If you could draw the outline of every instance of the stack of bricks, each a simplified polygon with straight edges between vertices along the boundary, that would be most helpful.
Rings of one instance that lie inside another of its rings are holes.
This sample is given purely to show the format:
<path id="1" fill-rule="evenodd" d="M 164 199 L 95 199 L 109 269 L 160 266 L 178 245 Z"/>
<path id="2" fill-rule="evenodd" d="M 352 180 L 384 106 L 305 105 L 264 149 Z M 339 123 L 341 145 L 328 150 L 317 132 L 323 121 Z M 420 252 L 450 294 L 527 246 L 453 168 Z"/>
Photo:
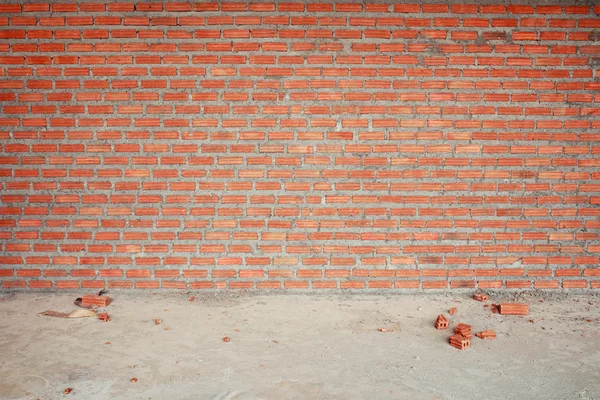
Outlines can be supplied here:
<path id="1" fill-rule="evenodd" d="M 451 336 L 449 340 L 450 345 L 461 350 L 465 350 L 470 348 L 470 342 L 472 335 L 471 330 L 471 326 L 463 323 L 459 323 L 455 328 L 455 335 Z"/>
<path id="2" fill-rule="evenodd" d="M 600 7 L 567 0 L 556 5 L 444 2 L 319 2 L 37 1 L 3 0 L 0 7 L 0 287 L 4 289 L 148 288 L 153 289 L 501 289 L 600 289 L 600 145 L 598 93 Z"/>
<path id="3" fill-rule="evenodd" d="M 469 338 L 471 338 L 472 334 L 471 329 L 472 329 L 471 325 L 466 324 L 462 323 L 459 323 L 455 328 L 455 333 L 462 336 Z"/>
<path id="4" fill-rule="evenodd" d="M 460 350 L 466 350 L 470 348 L 470 338 L 463 336 L 459 334 L 454 334 L 456 335 L 451 336 L 449 340 L 450 345 Z"/>

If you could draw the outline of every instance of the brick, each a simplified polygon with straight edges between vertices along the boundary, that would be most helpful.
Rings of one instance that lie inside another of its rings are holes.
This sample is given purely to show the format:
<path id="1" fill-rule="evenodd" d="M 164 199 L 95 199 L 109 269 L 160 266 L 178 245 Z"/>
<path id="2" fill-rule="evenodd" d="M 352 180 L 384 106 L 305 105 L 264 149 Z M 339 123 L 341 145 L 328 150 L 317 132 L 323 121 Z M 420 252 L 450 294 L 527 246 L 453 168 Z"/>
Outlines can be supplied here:
<path id="1" fill-rule="evenodd" d="M 471 326 L 467 324 L 461 323 L 460 323 L 456 325 L 455 329 L 455 333 L 464 337 L 469 338 L 470 338 L 472 334 L 471 331 Z"/>
<path id="2" fill-rule="evenodd" d="M 438 315 L 438 316 L 436 319 L 435 325 L 436 329 L 440 330 L 447 329 L 448 327 L 448 319 L 443 315 Z"/>
<path id="3" fill-rule="evenodd" d="M 111 302 L 111 298 L 109 296 L 97 295 L 84 295 L 81 297 L 82 301 L 82 305 L 85 307 L 93 306 L 100 307 L 104 307 L 108 306 Z"/>
<path id="4" fill-rule="evenodd" d="M 503 315 L 528 315 L 529 311 L 529 308 L 527 304 L 517 303 L 500 303 L 498 309 L 499 313 Z"/>
<path id="5" fill-rule="evenodd" d="M 278 0 L 273 2 L 30 2 L 0 4 L 0 95 L 0 275 L 3 289 L 84 288 L 238 289 L 501 290 L 598 289 L 599 182 L 596 62 L 600 51 L 593 32 L 600 27 L 598 6 L 508 4 L 504 2 L 370 3 L 349 2 L 291 3 Z"/>
<path id="6" fill-rule="evenodd" d="M 476 336 L 482 339 L 488 339 L 492 340 L 496 339 L 496 333 L 492 330 L 486 330 L 475 334 L 475 336 Z"/>
<path id="7" fill-rule="evenodd" d="M 473 299 L 477 301 L 484 302 L 488 300 L 489 296 L 483 293 L 478 293 L 480 292 L 473 294 Z"/>
<path id="8" fill-rule="evenodd" d="M 451 336 L 449 340 L 451 346 L 452 346 L 460 350 L 466 350 L 470 348 L 470 338 L 463 336 L 459 334 L 454 334 L 456 335 Z"/>

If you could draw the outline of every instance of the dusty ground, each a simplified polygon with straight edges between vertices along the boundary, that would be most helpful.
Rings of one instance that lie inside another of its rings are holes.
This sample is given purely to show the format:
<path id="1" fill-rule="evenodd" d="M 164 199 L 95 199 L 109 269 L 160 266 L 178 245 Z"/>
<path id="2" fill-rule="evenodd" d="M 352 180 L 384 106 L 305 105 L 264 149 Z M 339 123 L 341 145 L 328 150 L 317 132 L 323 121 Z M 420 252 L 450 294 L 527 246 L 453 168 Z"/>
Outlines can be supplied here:
<path id="1" fill-rule="evenodd" d="M 110 292 L 114 302 L 107 308 L 113 320 L 107 323 L 91 318 L 71 320 L 36 315 L 48 309 L 73 311 L 73 294 L 0 293 L 0 398 L 63 399 L 208 399 L 221 400 L 264 399 L 600 399 L 600 298 L 592 295 L 585 296 L 493 295 L 489 303 L 518 297 L 530 304 L 530 317 L 492 315 L 482 304 L 471 299 L 469 293 L 446 295 L 267 295 L 197 295 L 193 302 L 188 301 L 189 294 L 140 294 Z M 495 342 L 473 338 L 472 349 L 461 352 L 447 345 L 449 331 L 437 331 L 432 326 L 435 316 L 453 306 L 459 307 L 451 323 L 464 322 L 473 324 L 473 330 L 494 329 L 499 336 Z M 69 395 L 62 394 L 67 386 L 73 389 Z M 391 332 L 379 332 L 377 328 L 387 328 Z M 154 323 L 156 317 L 163 321 L 159 326 Z M 230 343 L 221 341 L 224 336 L 230 337 Z"/>

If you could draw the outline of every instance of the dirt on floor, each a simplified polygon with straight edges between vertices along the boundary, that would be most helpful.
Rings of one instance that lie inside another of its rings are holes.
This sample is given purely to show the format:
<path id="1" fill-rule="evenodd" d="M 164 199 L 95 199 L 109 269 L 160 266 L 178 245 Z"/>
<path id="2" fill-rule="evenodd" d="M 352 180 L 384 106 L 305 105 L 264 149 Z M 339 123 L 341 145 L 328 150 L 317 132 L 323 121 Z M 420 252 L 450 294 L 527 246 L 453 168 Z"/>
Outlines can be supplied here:
<path id="1" fill-rule="evenodd" d="M 51 399 L 208 399 L 212 400 L 291 399 L 600 399 L 600 296 L 582 295 L 491 293 L 488 304 L 517 300 L 530 304 L 530 314 L 525 317 L 494 314 L 480 302 L 472 300 L 472 293 L 451 294 L 375 295 L 353 294 L 306 295 L 270 294 L 129 293 L 108 291 L 114 302 L 105 309 L 112 319 L 107 323 L 94 318 L 66 319 L 37 315 L 44 310 L 73 311 L 74 293 L 0 293 L 0 398 Z M 450 328 L 460 322 L 472 324 L 473 333 L 492 328 L 497 334 L 497 340 L 483 340 L 473 336 L 470 349 L 462 352 L 448 345 L 451 330 L 436 330 L 433 325 L 437 315 L 457 306 L 458 312 L 450 318 Z"/>

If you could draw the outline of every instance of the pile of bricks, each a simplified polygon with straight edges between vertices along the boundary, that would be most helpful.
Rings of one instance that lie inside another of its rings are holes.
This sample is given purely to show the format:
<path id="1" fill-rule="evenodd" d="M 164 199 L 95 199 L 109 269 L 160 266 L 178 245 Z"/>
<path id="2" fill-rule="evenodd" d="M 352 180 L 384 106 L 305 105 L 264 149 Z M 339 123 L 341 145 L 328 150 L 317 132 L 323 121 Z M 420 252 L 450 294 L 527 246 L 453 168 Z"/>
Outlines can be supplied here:
<path id="1" fill-rule="evenodd" d="M 455 335 L 451 336 L 449 341 L 451 346 L 458 348 L 460 350 L 465 350 L 470 348 L 470 340 L 472 335 L 471 332 L 471 326 L 463 323 L 459 323 L 455 328 Z"/>
<path id="2" fill-rule="evenodd" d="M 459 323 L 455 326 L 454 333 L 449 339 L 450 345 L 460 350 L 464 350 L 469 349 L 471 345 L 472 331 L 472 326 L 464 323 Z M 503 303 L 492 305 L 492 312 L 497 312 L 503 315 L 528 315 L 529 309 L 528 304 L 518 303 Z M 449 320 L 445 315 L 441 314 L 436 318 L 435 324 L 435 328 L 439 330 L 446 330 L 449 326 Z M 496 339 L 496 334 L 493 330 L 489 329 L 474 334 L 477 338 L 491 340 Z M 477 301 L 484 302 L 490 298 L 487 294 L 478 292 L 473 295 L 473 299 Z M 456 314 L 456 307 L 452 307 L 449 311 L 450 315 Z M 487 303 L 484 307 L 488 307 Z"/>

